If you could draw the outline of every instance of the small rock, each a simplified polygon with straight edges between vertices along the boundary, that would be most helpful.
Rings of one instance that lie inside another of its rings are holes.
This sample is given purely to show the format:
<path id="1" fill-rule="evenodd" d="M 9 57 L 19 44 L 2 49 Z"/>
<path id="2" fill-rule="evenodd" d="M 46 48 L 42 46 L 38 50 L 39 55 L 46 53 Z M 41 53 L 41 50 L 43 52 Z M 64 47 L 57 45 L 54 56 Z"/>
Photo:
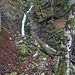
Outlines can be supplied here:
<path id="1" fill-rule="evenodd" d="M 45 73 L 40 74 L 43 75 L 45 75 Z"/>

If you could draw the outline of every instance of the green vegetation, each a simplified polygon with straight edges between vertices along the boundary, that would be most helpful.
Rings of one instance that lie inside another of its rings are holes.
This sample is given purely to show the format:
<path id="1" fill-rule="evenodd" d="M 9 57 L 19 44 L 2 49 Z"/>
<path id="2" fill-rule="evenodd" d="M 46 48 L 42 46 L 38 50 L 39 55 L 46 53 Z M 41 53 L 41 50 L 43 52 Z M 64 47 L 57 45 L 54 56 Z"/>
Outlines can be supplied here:
<path id="1" fill-rule="evenodd" d="M 61 4 L 63 7 L 68 6 L 68 0 L 57 0 L 57 4 Z"/>
<path id="2" fill-rule="evenodd" d="M 41 51 L 41 53 L 43 56 L 47 56 L 46 53 L 45 53 Z"/>
<path id="3" fill-rule="evenodd" d="M 41 1 L 37 1 L 37 3 L 35 4 L 37 4 L 35 8 L 34 7 L 35 11 L 34 11 L 36 15 L 34 16 L 37 16 L 38 22 L 42 22 L 47 19 L 50 18 L 54 18 L 52 17 L 58 18 L 64 15 L 69 11 L 68 0 L 63 1 L 65 0 L 53 0 L 52 2 L 52 0 L 49 2 L 44 1 L 46 0 L 43 1 L 39 0 Z"/>
<path id="4" fill-rule="evenodd" d="M 26 29 L 25 27 L 27 35 L 30 35 L 31 27 L 30 26 L 26 26 Z"/>
<path id="5" fill-rule="evenodd" d="M 24 74 L 27 75 L 29 74 Z"/>
<path id="6" fill-rule="evenodd" d="M 71 75 L 75 75 L 74 69 L 72 63 L 70 66 L 71 71 Z"/>
<path id="7" fill-rule="evenodd" d="M 72 25 L 75 26 L 75 18 L 70 18 L 72 19 L 68 20 L 66 24 L 68 25 L 69 23 L 72 27 Z"/>
<path id="8" fill-rule="evenodd" d="M 7 75 L 17 75 L 17 72 L 12 72 Z"/>
<path id="9" fill-rule="evenodd" d="M 56 25 L 54 24 L 50 24 L 49 29 L 50 30 L 52 30 L 56 28 Z"/>
<path id="10" fill-rule="evenodd" d="M 17 65 L 22 63 L 22 59 L 21 58 L 17 58 L 16 61 L 16 63 Z"/>
<path id="11" fill-rule="evenodd" d="M 66 64 L 64 60 L 60 60 L 60 62 L 58 66 L 58 68 L 56 74 L 57 75 L 65 75 L 66 73 L 66 68 L 67 70 Z"/>
<path id="12" fill-rule="evenodd" d="M 34 71 L 36 71 L 37 67 L 33 64 L 31 64 L 31 69 Z"/>
<path id="13" fill-rule="evenodd" d="M 62 42 L 65 41 L 64 32 L 62 28 L 59 32 L 55 32 L 52 34 L 50 34 L 50 38 L 51 37 L 49 41 L 48 42 L 49 45 L 57 50 L 60 50 L 61 49 L 60 44 L 61 46 L 61 40 Z"/>
<path id="14" fill-rule="evenodd" d="M 55 19 L 60 17 L 64 15 L 66 11 L 67 13 L 68 9 L 68 0 L 53 0 L 53 2 L 54 2 L 52 6 L 51 7 L 51 2 L 46 2 L 46 0 L 24 0 L 20 1 L 22 0 L 17 0 L 14 2 L 16 3 L 11 5 L 16 7 L 14 8 L 17 9 L 17 12 L 14 13 L 16 14 L 17 13 L 19 15 L 20 15 L 18 19 L 18 20 L 16 18 L 15 22 L 16 20 L 16 24 L 14 24 L 14 20 L 13 22 L 12 19 L 11 20 L 9 16 L 7 20 L 9 25 L 10 26 L 8 26 L 10 30 L 13 24 L 15 25 L 17 24 L 17 21 L 18 21 L 18 26 L 15 27 L 20 27 L 21 25 L 22 18 L 21 16 L 29 9 L 30 5 L 26 3 L 27 2 L 30 2 L 28 3 L 36 1 L 37 2 L 36 5 L 37 3 L 36 7 L 34 7 L 36 11 L 38 12 L 32 11 L 36 13 L 35 14 L 31 13 L 34 14 L 31 16 L 35 15 L 37 17 L 33 20 L 35 21 L 37 18 L 37 22 L 44 22 L 46 20 L 50 20 L 54 17 Z M 62 41 L 64 41 L 64 34 L 63 29 L 61 32 L 57 33 L 52 33 L 52 35 L 49 35 L 49 39 L 50 38 L 48 42 L 49 45 L 57 50 L 61 50 L 60 47 L 61 40 Z M 61 60 L 60 61 L 60 62 L 58 66 L 58 68 L 56 74 L 57 75 L 65 75 L 66 69 L 66 65 L 65 61 Z M 18 51 L 19 51 L 21 55 L 25 55 L 29 54 L 29 49 L 26 44 L 18 44 L 17 47 L 18 47 Z M 75 26 L 75 18 L 71 18 L 71 19 L 67 21 L 67 25 L 68 24 Z M 52 30 L 56 29 L 57 25 L 56 25 L 52 23 L 49 27 L 48 30 Z M 27 34 L 30 34 L 31 28 L 30 26 L 26 26 L 25 29 Z M 18 65 L 22 63 L 22 59 L 21 58 L 17 58 L 16 60 L 16 64 Z M 35 71 L 36 70 L 36 66 L 32 63 L 30 67 L 31 67 L 32 71 Z M 44 57 L 48 56 L 43 52 L 42 51 L 38 54 Z M 71 9 L 74 11 L 75 11 L 75 3 L 71 5 Z M 17 75 L 17 73 L 15 72 L 13 72 L 9 74 L 7 75 Z M 25 4 L 23 4 L 24 5 L 24 9 L 23 10 L 21 2 L 22 3 L 23 3 L 22 1 L 26 1 L 25 3 Z M 29 74 L 22 73 L 19 75 L 27 75 Z M 3 38 L 1 34 L 0 35 L 0 40 Z M 41 56 L 40 58 L 39 58 L 41 62 L 42 60 Z M 31 21 L 28 21 L 26 20 L 27 23 L 26 24 L 30 22 Z M 25 8 L 25 5 L 26 4 L 27 6 Z M 16 10 L 13 9 L 15 12 Z M 9 15 L 13 16 L 10 14 L 9 14 Z M 26 15 L 29 17 L 28 15 L 30 14 Z M 33 48 L 34 50 L 34 45 Z"/>
<path id="15" fill-rule="evenodd" d="M 19 74 L 22 75 L 27 75 L 29 74 L 21 73 L 23 74 Z"/>
<path id="16" fill-rule="evenodd" d="M 71 9 L 74 13 L 75 11 L 75 3 L 73 3 L 70 7 L 70 11 Z"/>
<path id="17" fill-rule="evenodd" d="M 19 74 L 22 75 L 26 75 L 23 73 Z"/>
<path id="18" fill-rule="evenodd" d="M 75 25 L 75 18 L 70 18 L 72 19 L 68 20 L 68 24 L 73 25 Z"/>
<path id="19" fill-rule="evenodd" d="M 19 51 L 21 54 L 22 55 L 27 55 L 29 52 L 29 48 L 24 44 L 19 44 L 18 47 Z"/>

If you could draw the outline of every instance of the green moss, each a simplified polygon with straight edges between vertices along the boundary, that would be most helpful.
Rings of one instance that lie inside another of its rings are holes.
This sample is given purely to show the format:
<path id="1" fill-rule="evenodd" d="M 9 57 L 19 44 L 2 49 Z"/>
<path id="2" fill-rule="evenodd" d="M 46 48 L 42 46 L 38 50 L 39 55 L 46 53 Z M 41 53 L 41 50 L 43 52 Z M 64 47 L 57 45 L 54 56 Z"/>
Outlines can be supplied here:
<path id="1" fill-rule="evenodd" d="M 66 25 L 70 24 L 71 25 L 75 26 L 75 18 L 71 18 L 71 19 L 67 21 Z"/>
<path id="2" fill-rule="evenodd" d="M 45 53 L 42 51 L 40 51 L 40 54 L 43 56 L 47 56 L 46 53 Z"/>
<path id="3" fill-rule="evenodd" d="M 49 29 L 50 30 L 52 30 L 56 28 L 56 25 L 54 24 L 50 24 Z"/>
<path id="4" fill-rule="evenodd" d="M 29 74 L 24 74 L 27 75 Z"/>
<path id="5" fill-rule="evenodd" d="M 57 41 L 61 40 L 65 38 L 64 35 L 64 31 L 62 29 L 62 31 L 55 35 L 55 40 Z"/>
<path id="6" fill-rule="evenodd" d="M 48 42 L 48 43 L 51 47 L 55 48 L 56 43 L 55 39 L 50 39 Z"/>
<path id="7" fill-rule="evenodd" d="M 29 53 L 29 48 L 24 44 L 19 44 L 18 46 L 19 52 L 22 54 L 20 55 L 25 55 Z"/>
<path id="8" fill-rule="evenodd" d="M 31 64 L 31 69 L 34 71 L 36 71 L 37 67 L 33 64 Z"/>
<path id="9" fill-rule="evenodd" d="M 16 61 L 16 65 L 21 64 L 22 63 L 22 59 L 21 58 L 17 58 Z"/>
<path id="10" fill-rule="evenodd" d="M 61 60 L 60 61 L 60 62 L 58 66 L 58 68 L 56 74 L 57 75 L 65 75 L 66 73 L 66 69 L 67 69 L 65 61 Z"/>
<path id="11" fill-rule="evenodd" d="M 39 16 L 43 14 L 40 12 L 37 13 L 38 17 Z"/>
<path id="12" fill-rule="evenodd" d="M 13 20 L 12 22 L 11 18 L 8 18 L 8 25 L 11 26 L 12 26 Z"/>
<path id="13" fill-rule="evenodd" d="M 38 19 L 38 22 L 43 22 L 44 20 L 45 19 L 42 18 Z"/>

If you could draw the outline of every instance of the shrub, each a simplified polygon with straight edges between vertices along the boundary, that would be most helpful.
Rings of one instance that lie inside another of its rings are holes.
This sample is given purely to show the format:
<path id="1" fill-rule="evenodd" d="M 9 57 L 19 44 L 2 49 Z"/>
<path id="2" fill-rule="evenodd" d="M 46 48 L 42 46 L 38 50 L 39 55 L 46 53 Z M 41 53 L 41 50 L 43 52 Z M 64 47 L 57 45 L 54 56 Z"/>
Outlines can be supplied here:
<path id="1" fill-rule="evenodd" d="M 50 30 L 52 30 L 56 28 L 56 25 L 54 24 L 50 24 L 49 29 Z"/>

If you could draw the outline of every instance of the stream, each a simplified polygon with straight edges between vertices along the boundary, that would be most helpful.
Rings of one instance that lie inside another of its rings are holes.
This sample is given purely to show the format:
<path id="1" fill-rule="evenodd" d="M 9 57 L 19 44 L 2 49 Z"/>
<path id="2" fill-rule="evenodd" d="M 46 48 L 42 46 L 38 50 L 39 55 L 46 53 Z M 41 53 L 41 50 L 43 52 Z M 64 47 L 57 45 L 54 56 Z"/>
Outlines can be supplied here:
<path id="1" fill-rule="evenodd" d="M 66 41 L 65 49 L 66 47 L 66 52 L 65 56 L 66 60 L 64 60 L 66 64 L 66 73 L 65 71 L 64 75 L 71 75 L 71 68 L 70 64 L 71 66 L 70 58 L 70 54 L 72 43 L 72 32 L 73 32 L 69 23 L 67 29 L 65 27 L 64 32 L 64 36 L 67 38 Z M 25 15 L 23 17 L 22 24 L 21 33 L 23 37 L 26 35 L 25 29 L 26 23 L 25 25 L 27 13 L 28 14 L 31 10 L 33 6 L 33 4 L 32 4 L 27 12 L 23 14 Z M 45 46 L 54 52 L 56 52 L 56 50 L 49 46 L 47 45 L 49 44 L 45 44 Z M 70 11 L 70 14 L 68 19 L 73 18 L 74 18 L 74 15 L 72 15 L 72 11 Z M 70 0 L 69 2 L 69 6 L 75 2 L 75 0 Z M 60 56 L 62 57 L 57 57 L 57 61 L 58 59 L 57 63 L 61 60 L 58 60 L 64 56 Z M 55 59 L 56 59 L 56 58 L 55 57 Z M 57 64 L 57 66 L 58 66 L 58 65 Z M 74 67 L 74 66 L 73 65 L 73 67 Z"/>
<path id="2" fill-rule="evenodd" d="M 25 31 L 26 23 L 25 25 L 27 13 L 28 14 L 31 10 L 33 6 L 32 2 L 31 5 L 28 11 L 26 13 L 25 12 L 23 17 L 22 24 L 21 33 L 23 37 L 26 35 L 26 29 Z"/>
<path id="3" fill-rule="evenodd" d="M 75 75 L 75 65 L 72 64 L 72 62 L 71 62 L 70 52 L 72 51 L 72 48 L 71 47 L 72 47 L 72 41 L 73 41 L 73 37 L 72 36 L 73 36 L 73 30 L 71 29 L 71 24 L 68 24 L 67 28 L 64 29 L 64 35 L 66 37 L 65 39 L 66 39 L 66 41 L 65 40 L 66 44 L 65 45 L 63 45 L 63 48 L 65 48 L 67 50 L 65 51 L 66 53 L 65 52 L 63 56 L 62 55 L 59 56 L 57 58 L 55 57 L 56 62 L 58 65 L 56 65 L 56 68 L 58 68 L 58 70 L 56 69 L 55 71 L 56 71 L 56 74 L 55 75 Z M 71 18 L 74 18 L 74 15 L 72 14 L 72 11 L 70 11 L 68 20 L 70 20 Z M 75 0 L 69 0 L 68 4 L 69 3 L 69 8 L 71 4 L 75 3 Z M 63 74 L 62 73 L 60 73 L 61 70 L 63 72 Z M 57 61 L 57 60 L 59 60 Z M 55 61 L 54 61 L 55 62 Z M 55 68 L 55 67 L 54 67 Z M 62 68 L 62 69 L 61 68 Z"/>
<path id="4" fill-rule="evenodd" d="M 71 75 L 71 74 L 70 71 L 71 73 L 70 64 L 71 64 L 70 59 L 70 54 L 72 43 L 72 33 L 73 29 L 72 31 L 71 26 L 72 25 L 68 24 L 67 31 L 66 29 L 64 33 L 67 38 L 67 42 L 66 47 L 67 50 L 66 59 L 67 66 L 66 75 Z M 70 11 L 69 19 L 74 18 L 74 14 L 73 16 L 72 11 Z M 69 6 L 71 6 L 71 4 L 75 3 L 75 0 L 70 0 L 69 2 Z"/>
<path id="5" fill-rule="evenodd" d="M 66 36 L 67 40 L 66 38 L 67 42 L 66 40 L 66 46 L 65 47 L 67 51 L 65 56 L 66 58 L 66 66 L 67 64 L 66 68 L 67 67 L 66 71 L 66 75 L 71 75 L 72 72 L 70 59 L 70 54 L 72 43 L 73 39 L 72 41 L 72 34 L 73 30 L 71 29 L 71 25 L 69 23 L 66 30 L 66 27 L 64 30 L 64 36 Z M 69 19 L 74 18 L 74 14 L 73 16 L 72 12 L 71 10 L 69 16 L 68 20 L 71 20 Z M 75 0 L 70 0 L 69 3 L 69 8 L 71 4 L 75 3 Z M 74 67 L 73 64 L 72 66 Z"/>
<path id="6" fill-rule="evenodd" d="M 64 30 L 66 31 L 64 33 L 67 38 L 67 42 L 66 47 L 67 51 L 66 56 L 65 54 L 67 66 L 66 75 L 70 75 L 70 53 L 71 49 L 70 48 L 72 44 L 72 39 L 71 32 L 71 28 L 69 24 L 68 26 L 68 30 Z"/>

